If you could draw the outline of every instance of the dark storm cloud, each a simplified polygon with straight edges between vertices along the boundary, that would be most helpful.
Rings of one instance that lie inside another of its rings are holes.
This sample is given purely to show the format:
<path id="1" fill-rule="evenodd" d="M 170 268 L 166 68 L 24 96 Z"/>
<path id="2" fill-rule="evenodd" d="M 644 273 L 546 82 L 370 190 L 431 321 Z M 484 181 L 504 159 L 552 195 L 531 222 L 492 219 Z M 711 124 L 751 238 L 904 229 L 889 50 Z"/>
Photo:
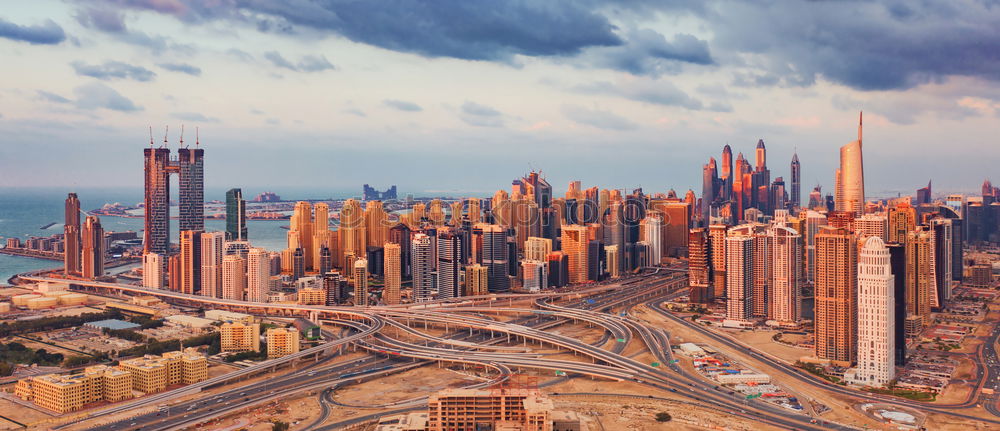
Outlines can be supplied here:
<path id="1" fill-rule="evenodd" d="M 412 112 L 418 112 L 423 110 L 423 108 L 416 104 L 411 102 L 399 100 L 391 99 L 383 100 L 383 104 L 387 106 L 401 111 Z"/>
<path id="2" fill-rule="evenodd" d="M 26 42 L 32 44 L 57 44 L 62 42 L 66 37 L 64 30 L 52 20 L 47 20 L 41 24 L 31 25 L 19 25 L 6 20 L 0 17 L 0 38 L 5 38 L 13 40 Z"/>
<path id="3" fill-rule="evenodd" d="M 624 71 L 637 75 L 660 75 L 666 73 L 676 73 L 680 71 L 680 64 L 687 63 L 701 65 L 711 65 L 715 63 L 710 53 L 708 43 L 689 34 L 676 34 L 669 42 L 662 34 L 646 29 L 631 31 L 627 38 L 627 43 L 622 46 L 597 49 L 593 52 L 596 56 L 595 65 Z"/>
<path id="4" fill-rule="evenodd" d="M 971 76 L 994 80 L 1000 79 L 1000 10 L 994 2 L 979 0 L 956 0 L 946 2 L 859 1 L 823 2 L 796 1 L 740 3 L 729 2 L 716 8 L 716 15 L 708 19 L 716 36 L 713 46 L 743 54 L 753 54 L 747 61 L 761 72 L 738 75 L 734 81 L 736 85 L 755 86 L 779 85 L 794 86 L 811 86 L 819 77 L 860 90 L 906 89 L 929 82 L 939 82 L 950 76 Z"/>
<path id="5" fill-rule="evenodd" d="M 327 70 L 334 70 L 335 66 L 328 61 L 324 56 L 318 56 L 307 55 L 301 58 L 298 63 L 293 63 L 285 58 L 279 53 L 275 51 L 269 51 L 264 54 L 265 58 L 277 67 L 299 72 L 317 72 Z"/>
<path id="6" fill-rule="evenodd" d="M 397 51 L 408 52 L 430 57 L 449 57 L 472 60 L 508 60 L 514 55 L 540 56 L 573 55 L 588 47 L 621 45 L 622 41 L 615 33 L 615 28 L 606 17 L 591 8 L 593 4 L 561 0 L 528 2 L 522 1 L 496 1 L 486 2 L 419 0 L 414 1 L 394 0 L 371 1 L 335 0 L 316 2 L 307 0 L 277 1 L 248 1 L 236 6 L 234 2 L 212 2 L 207 4 L 197 0 L 160 1 L 154 0 L 114 0 L 111 4 L 169 14 L 188 22 L 216 19 L 228 19 L 246 22 L 266 31 L 276 28 L 287 33 L 293 25 L 311 30 L 333 32 L 354 41 Z"/>
<path id="7" fill-rule="evenodd" d="M 158 66 L 163 69 L 176 72 L 183 73 L 193 76 L 200 76 L 202 71 L 198 67 L 185 63 L 159 63 Z"/>
<path id="8" fill-rule="evenodd" d="M 122 79 L 131 79 L 144 82 L 149 81 L 155 78 L 156 74 L 150 70 L 140 66 L 137 66 L 117 61 L 107 61 L 102 64 L 89 65 L 80 61 L 76 61 L 70 64 L 78 75 L 91 77 L 103 80 Z"/>

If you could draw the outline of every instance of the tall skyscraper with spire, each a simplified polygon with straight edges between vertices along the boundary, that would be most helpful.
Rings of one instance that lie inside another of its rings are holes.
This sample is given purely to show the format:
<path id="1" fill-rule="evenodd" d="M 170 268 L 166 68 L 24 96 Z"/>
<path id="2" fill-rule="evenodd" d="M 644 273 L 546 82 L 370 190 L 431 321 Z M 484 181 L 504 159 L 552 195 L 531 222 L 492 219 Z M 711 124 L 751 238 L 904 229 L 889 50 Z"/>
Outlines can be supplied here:
<path id="1" fill-rule="evenodd" d="M 200 148 L 191 149 L 184 147 L 182 136 L 177 159 L 171 159 L 170 150 L 166 147 L 167 141 L 165 137 L 163 146 L 155 149 L 151 138 L 149 148 L 144 149 L 145 199 L 144 251 L 167 255 L 169 251 L 169 174 L 176 173 L 179 177 L 179 229 L 204 231 L 204 150 Z M 196 139 L 196 147 L 201 144 Z"/>
<path id="2" fill-rule="evenodd" d="M 852 212 L 859 217 L 864 213 L 865 201 L 862 147 L 862 135 L 863 113 L 859 115 L 858 139 L 840 148 L 840 168 L 836 171 L 835 208 L 838 211 Z"/>
<path id="3" fill-rule="evenodd" d="M 801 168 L 799 160 L 797 156 L 797 152 L 794 152 L 790 167 L 790 174 L 791 178 L 790 191 L 790 202 L 792 210 L 796 210 L 801 207 Z"/>
<path id="4" fill-rule="evenodd" d="M 721 192 L 721 196 L 723 200 L 727 200 L 731 199 L 733 179 L 733 157 L 731 147 L 726 143 L 722 153 L 720 177 L 722 183 Z"/>
<path id="5" fill-rule="evenodd" d="M 891 270 L 890 253 L 880 237 L 873 236 L 866 239 L 859 253 L 858 271 L 857 316 L 857 366 L 845 374 L 846 379 L 852 383 L 870 386 L 883 386 L 895 377 L 895 324 L 894 307 L 896 298 L 894 292 L 894 276 Z"/>
<path id="6" fill-rule="evenodd" d="M 79 275 L 81 271 L 81 237 L 80 230 L 81 226 L 80 217 L 80 203 L 76 193 L 69 193 L 65 203 L 64 247 L 64 270 L 66 275 Z"/>

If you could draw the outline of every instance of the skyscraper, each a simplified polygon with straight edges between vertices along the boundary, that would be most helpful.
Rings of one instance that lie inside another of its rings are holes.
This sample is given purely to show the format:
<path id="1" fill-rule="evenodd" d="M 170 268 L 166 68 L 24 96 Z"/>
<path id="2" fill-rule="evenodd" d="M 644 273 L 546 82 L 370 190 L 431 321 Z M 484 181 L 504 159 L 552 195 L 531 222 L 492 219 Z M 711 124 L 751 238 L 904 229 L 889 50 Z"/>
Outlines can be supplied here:
<path id="1" fill-rule="evenodd" d="M 578 225 L 562 226 L 562 236 L 561 240 L 562 250 L 569 256 L 569 283 L 585 283 L 588 279 L 587 258 L 588 242 L 587 227 Z"/>
<path id="2" fill-rule="evenodd" d="M 857 277 L 858 275 L 857 366 L 845 374 L 845 379 L 851 383 L 872 386 L 883 386 L 895 378 L 895 355 L 894 276 L 891 270 L 890 254 L 882 239 L 877 236 L 870 236 L 865 241 L 859 253 Z"/>
<path id="3" fill-rule="evenodd" d="M 313 230 L 313 222 L 312 205 L 308 202 L 300 201 L 295 204 L 290 221 L 290 225 L 288 234 L 289 240 L 289 248 L 292 249 L 292 236 L 296 237 L 299 248 L 301 248 L 305 266 L 304 270 L 310 270 L 314 263 L 313 256 L 315 252 L 313 245 L 314 241 Z"/>
<path id="4" fill-rule="evenodd" d="M 104 266 L 105 250 L 104 231 L 97 216 L 87 216 L 82 231 L 82 275 L 84 278 L 91 279 L 104 275 Z"/>
<path id="5" fill-rule="evenodd" d="M 859 115 L 858 139 L 840 148 L 840 168 L 836 171 L 835 210 L 840 211 L 852 212 L 859 217 L 864 213 L 865 199 L 862 147 L 862 117 Z"/>
<path id="6" fill-rule="evenodd" d="M 201 289 L 201 249 L 202 245 L 201 238 L 201 231 L 195 230 L 182 230 L 180 240 L 180 281 L 179 288 L 181 293 L 192 294 Z"/>
<path id="7" fill-rule="evenodd" d="M 252 302 L 267 302 L 267 295 L 269 290 L 270 276 L 270 261 L 269 254 L 264 248 L 250 248 L 246 262 L 247 277 L 246 286 L 246 300 Z"/>
<path id="8" fill-rule="evenodd" d="M 144 214 L 144 253 L 155 253 L 165 256 L 169 254 L 169 188 L 170 150 L 166 148 L 144 148 L 145 195 Z"/>
<path id="9" fill-rule="evenodd" d="M 226 191 L 226 226 L 225 239 L 229 241 L 244 241 L 248 239 L 248 235 L 246 213 L 246 202 L 242 196 L 242 192 L 240 188 L 234 188 Z"/>
<path id="10" fill-rule="evenodd" d="M 796 151 L 793 155 L 790 167 L 791 184 L 790 185 L 790 199 L 791 207 L 794 211 L 801 207 L 801 167 Z"/>
<path id="11" fill-rule="evenodd" d="M 535 237 L 530 237 L 526 240 L 524 252 L 524 260 L 530 260 L 543 261 L 547 258 L 548 254 L 552 252 L 552 240 L 547 238 Z"/>
<path id="12" fill-rule="evenodd" d="M 340 224 L 338 230 L 341 257 L 339 257 L 339 261 L 343 261 L 344 256 L 352 253 L 356 256 L 361 256 L 365 255 L 367 248 L 364 213 L 362 210 L 359 202 L 353 199 L 348 199 L 343 205 L 340 211 Z M 352 267 L 345 267 L 346 272 L 350 272 Z"/>
<path id="13" fill-rule="evenodd" d="M 381 247 L 388 241 L 389 235 L 389 230 L 388 215 L 385 210 L 381 201 L 368 201 L 364 213 L 364 223 L 366 231 L 366 245 Z"/>
<path id="14" fill-rule="evenodd" d="M 461 290 L 460 279 L 462 271 L 461 264 L 461 238 L 451 231 L 443 230 L 438 232 L 437 241 L 437 273 L 438 299 L 451 299 L 461 296 Z"/>
<path id="15" fill-rule="evenodd" d="M 466 285 L 465 296 L 475 296 L 486 295 L 488 292 L 488 268 L 479 264 L 475 264 L 466 266 Z"/>
<path id="16" fill-rule="evenodd" d="M 830 360 L 841 366 L 848 366 L 853 362 L 856 350 L 857 304 L 856 298 L 857 284 L 857 246 L 854 234 L 845 229 L 826 226 L 816 236 L 815 317 L 815 352 L 817 358 Z"/>
<path id="17" fill-rule="evenodd" d="M 714 292 L 711 287 L 711 272 L 710 245 L 708 231 L 706 228 L 695 228 L 690 230 L 689 235 L 689 268 L 688 273 L 690 291 L 689 296 L 691 302 L 704 303 L 710 303 L 714 297 Z"/>
<path id="18" fill-rule="evenodd" d="M 201 295 L 210 297 L 221 298 L 222 292 L 222 262 L 224 254 L 224 236 L 229 233 L 218 232 L 207 232 L 201 234 Z"/>
<path id="19" fill-rule="evenodd" d="M 716 202 L 719 181 L 717 173 L 717 164 L 713 156 L 703 168 L 703 175 L 701 219 L 703 225 L 707 225 L 711 223 L 711 211 L 712 203 Z"/>
<path id="20" fill-rule="evenodd" d="M 361 258 L 354 262 L 352 280 L 354 287 L 354 304 L 357 306 L 368 306 L 369 304 L 368 298 L 369 294 L 368 287 L 368 263 L 366 259 Z"/>
<path id="21" fill-rule="evenodd" d="M 725 240 L 726 298 L 726 319 L 745 322 L 751 319 L 753 311 L 753 280 L 754 276 L 753 253 L 753 240 L 752 233 L 741 231 L 735 231 L 728 234 Z"/>
<path id="22" fill-rule="evenodd" d="M 402 269 L 401 262 L 402 257 L 400 244 L 386 242 L 384 248 L 384 287 L 382 297 L 382 301 L 387 305 L 395 305 L 400 303 L 400 293 Z"/>
<path id="23" fill-rule="evenodd" d="M 537 292 L 546 287 L 548 283 L 547 262 L 538 260 L 523 260 L 522 263 L 523 288 L 529 292 Z"/>
<path id="24" fill-rule="evenodd" d="M 183 140 L 180 141 L 182 147 L 178 149 L 177 170 L 179 174 L 179 230 L 204 231 L 204 150 L 199 148 L 193 149 L 183 147 Z"/>
<path id="25" fill-rule="evenodd" d="M 916 336 L 931 320 L 931 308 L 935 306 L 936 290 L 933 231 L 922 226 L 908 233 L 905 240 L 906 258 L 906 295 L 908 319 L 913 324 L 907 328 L 907 336 Z"/>
<path id="26" fill-rule="evenodd" d="M 768 286 L 770 290 L 767 303 L 768 311 L 768 318 L 783 324 L 795 324 L 801 319 L 801 299 L 799 282 L 802 278 L 803 257 L 802 252 L 802 237 L 793 229 L 781 226 L 774 226 L 768 230 L 771 259 L 771 280 Z"/>
<path id="27" fill-rule="evenodd" d="M 223 258 L 222 270 L 223 274 L 222 283 L 222 298 L 236 300 L 245 300 L 245 295 L 247 284 L 247 269 L 246 260 L 238 254 L 226 255 Z"/>
<path id="28" fill-rule="evenodd" d="M 411 259 L 413 295 L 414 302 L 422 302 L 431 300 L 435 291 L 432 254 L 432 242 L 430 237 L 424 233 L 417 233 L 412 237 L 411 244 Z"/>
<path id="29" fill-rule="evenodd" d="M 510 290 L 510 286 L 508 274 L 510 261 L 506 246 L 507 240 L 507 235 L 505 229 L 498 225 L 482 225 L 483 239 L 483 254 L 482 264 L 488 268 L 489 273 L 488 292 L 506 292 Z"/>
<path id="30" fill-rule="evenodd" d="M 79 275 L 81 272 L 81 238 L 80 203 L 76 193 L 69 193 L 65 201 L 64 249 L 64 271 L 66 275 Z"/>

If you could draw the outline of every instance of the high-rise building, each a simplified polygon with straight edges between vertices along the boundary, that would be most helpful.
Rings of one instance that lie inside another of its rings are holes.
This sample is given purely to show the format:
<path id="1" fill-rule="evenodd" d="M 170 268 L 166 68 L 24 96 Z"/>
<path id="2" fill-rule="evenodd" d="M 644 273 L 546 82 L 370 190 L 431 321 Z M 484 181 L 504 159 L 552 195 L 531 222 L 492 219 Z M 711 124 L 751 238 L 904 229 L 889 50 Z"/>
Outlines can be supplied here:
<path id="1" fill-rule="evenodd" d="M 462 250 L 461 237 L 450 231 L 446 230 L 440 230 L 437 234 L 437 273 L 438 299 L 451 299 L 461 296 L 461 276 L 462 272 L 461 257 Z"/>
<path id="2" fill-rule="evenodd" d="M 201 287 L 201 249 L 202 245 L 201 238 L 201 231 L 189 230 L 182 230 L 180 238 L 180 282 L 179 287 L 181 293 L 190 294 L 195 294 Z"/>
<path id="3" fill-rule="evenodd" d="M 364 223 L 366 231 L 366 244 L 373 246 L 381 246 L 387 242 L 389 238 L 389 226 L 388 215 L 385 210 L 381 201 L 368 201 L 364 213 Z"/>
<path id="4" fill-rule="evenodd" d="M 187 230 L 204 231 L 204 168 L 203 162 L 204 150 L 200 148 L 192 149 L 184 147 L 182 140 L 177 160 L 170 160 L 170 150 L 166 148 L 152 148 L 154 142 L 150 141 L 151 147 L 144 149 L 145 202 L 144 251 L 167 255 L 169 249 L 169 175 L 176 172 L 179 177 L 179 227 L 181 231 Z"/>
<path id="5" fill-rule="evenodd" d="M 524 260 L 532 260 L 543 261 L 547 258 L 548 254 L 552 252 L 552 240 L 548 238 L 532 237 L 528 237 L 524 247 Z"/>
<path id="6" fill-rule="evenodd" d="M 163 256 L 156 253 L 147 253 L 142 256 L 143 262 L 143 286 L 148 288 L 161 289 L 164 287 L 164 270 L 165 266 Z"/>
<path id="7" fill-rule="evenodd" d="M 81 238 L 80 203 L 76 193 L 69 193 L 65 201 L 64 249 L 64 271 L 66 275 L 79 275 L 81 272 Z"/>
<path id="8" fill-rule="evenodd" d="M 301 251 L 303 257 L 304 265 L 303 271 L 311 270 L 314 262 L 313 257 L 315 250 L 313 244 L 314 240 L 313 231 L 313 222 L 312 205 L 308 202 L 300 201 L 295 204 L 290 221 L 290 225 L 288 236 L 289 249 L 293 249 L 293 242 L 297 244 Z"/>
<path id="9" fill-rule="evenodd" d="M 466 210 L 467 218 L 470 224 L 474 225 L 482 221 L 482 210 L 481 203 L 480 199 L 476 198 L 468 198 L 467 203 Z"/>
<path id="10" fill-rule="evenodd" d="M 248 236 L 246 212 L 246 202 L 243 197 L 242 192 L 240 188 L 234 188 L 226 191 L 226 226 L 225 239 L 229 241 L 244 241 L 248 240 Z"/>
<path id="11" fill-rule="evenodd" d="M 508 274 L 510 261 L 507 246 L 507 237 L 506 230 L 499 225 L 482 225 L 483 239 L 483 254 L 482 264 L 488 268 L 489 272 L 488 290 L 492 293 L 497 292 L 506 292 L 510 290 L 510 283 Z"/>
<path id="12" fill-rule="evenodd" d="M 104 275 L 105 244 L 104 231 L 101 225 L 100 220 L 97 216 L 87 216 L 82 231 L 82 278 L 92 279 Z"/>
<path id="13" fill-rule="evenodd" d="M 892 243 L 905 244 L 908 233 L 914 230 L 916 226 L 916 210 L 907 203 L 901 202 L 887 211 L 887 242 Z"/>
<path id="14" fill-rule="evenodd" d="M 816 244 L 815 312 L 815 352 L 817 358 L 830 360 L 842 366 L 849 366 L 855 358 L 857 317 L 857 243 L 853 233 L 845 229 L 826 226 L 815 236 Z"/>
<path id="15" fill-rule="evenodd" d="M 891 270 L 890 253 L 879 236 L 871 236 L 866 239 L 859 253 L 858 263 L 857 322 L 857 366 L 845 374 L 845 380 L 851 383 L 875 387 L 883 386 L 895 378 L 895 359 L 894 276 Z"/>
<path id="16" fill-rule="evenodd" d="M 329 268 L 323 269 L 323 250 L 325 249 L 329 260 L 332 261 L 333 257 L 330 251 L 333 247 L 332 240 L 332 232 L 329 228 L 329 205 L 323 202 L 315 203 L 313 208 L 314 214 L 312 226 L 312 233 L 313 239 L 311 245 L 313 249 L 312 256 L 313 261 L 309 265 L 312 270 L 322 274 L 329 270 Z"/>
<path id="17" fill-rule="evenodd" d="M 521 263 L 522 268 L 523 284 L 524 289 L 530 292 L 537 292 L 547 287 L 548 282 L 547 265 L 546 261 L 532 260 L 523 260 Z"/>
<path id="18" fill-rule="evenodd" d="M 801 206 L 801 167 L 796 151 L 793 155 L 790 168 L 791 166 L 790 202 L 792 210 L 798 210 Z"/>
<path id="19" fill-rule="evenodd" d="M 466 285 L 465 296 L 479 296 L 488 294 L 488 268 L 479 264 L 474 264 L 472 265 L 466 266 L 466 275 L 465 277 Z"/>
<path id="20" fill-rule="evenodd" d="M 226 234 L 222 232 L 206 232 L 201 234 L 201 249 L 200 253 L 201 257 L 201 295 L 216 298 L 220 298 L 222 294 L 222 261 L 224 254 L 224 239 Z"/>
<path id="21" fill-rule="evenodd" d="M 561 247 L 563 252 L 567 253 L 569 260 L 569 283 L 584 283 L 588 281 L 587 257 L 588 245 L 587 227 L 578 225 L 568 225 L 562 227 Z"/>
<path id="22" fill-rule="evenodd" d="M 754 292 L 753 285 L 754 278 L 753 245 L 754 238 L 752 233 L 744 230 L 731 230 L 725 239 L 726 297 L 726 315 L 727 319 L 744 322 L 750 320 L 753 315 Z"/>
<path id="23" fill-rule="evenodd" d="M 647 216 L 642 221 L 642 226 L 643 236 L 642 240 L 648 243 L 649 247 L 649 254 L 648 258 L 651 265 L 659 265 L 663 258 L 663 237 L 661 228 L 663 215 L 656 211 L 648 211 Z M 687 230 L 687 225 L 683 224 L 684 229 Z M 687 238 L 683 242 L 687 245 Z"/>
<path id="24" fill-rule="evenodd" d="M 811 210 L 806 213 L 805 222 L 805 233 L 804 238 L 806 258 L 806 279 L 811 282 L 815 281 L 816 265 L 816 248 L 815 237 L 823 227 L 827 225 L 827 217 L 821 213 Z"/>
<path id="25" fill-rule="evenodd" d="M 717 199 L 717 193 L 719 189 L 720 181 L 717 174 L 717 165 L 713 156 L 707 164 L 703 166 L 703 180 L 702 203 L 702 208 L 701 219 L 703 224 L 709 224 L 712 215 L 711 210 L 712 205 Z"/>
<path id="26" fill-rule="evenodd" d="M 245 300 L 245 294 L 247 283 L 247 260 L 236 254 L 232 255 L 226 255 L 223 257 L 222 270 L 223 275 L 222 280 L 222 298 L 226 299 L 241 300 Z"/>
<path id="27" fill-rule="evenodd" d="M 169 249 L 169 176 L 171 165 L 169 148 L 145 148 L 144 151 L 145 193 L 144 216 L 144 253 L 155 253 L 168 257 Z"/>
<path id="28" fill-rule="evenodd" d="M 799 282 L 802 278 L 803 257 L 802 252 L 802 238 L 797 231 L 787 227 L 775 226 L 768 230 L 771 260 L 771 280 L 769 284 L 770 290 L 767 303 L 768 311 L 768 318 L 783 324 L 797 324 L 801 317 L 801 288 Z"/>
<path id="29" fill-rule="evenodd" d="M 866 214 L 853 220 L 853 225 L 855 233 L 862 239 L 874 236 L 881 238 L 883 242 L 888 242 L 888 224 L 886 216 L 877 214 Z"/>
<path id="30" fill-rule="evenodd" d="M 837 171 L 836 180 L 835 209 L 839 211 L 852 212 L 859 218 L 864 212 L 865 206 L 865 197 L 862 150 L 862 125 L 861 116 L 859 116 L 858 139 L 840 148 L 840 167 Z"/>
<path id="31" fill-rule="evenodd" d="M 712 281 L 711 282 L 714 298 L 722 298 L 726 296 L 727 288 L 727 275 L 726 270 L 727 266 L 726 261 L 727 257 L 726 248 L 726 238 L 728 234 L 728 226 L 719 224 L 709 225 L 708 232 L 710 251 L 709 251 Z"/>
<path id="32" fill-rule="evenodd" d="M 270 259 L 269 254 L 264 248 L 250 248 L 246 262 L 247 277 L 246 288 L 246 300 L 252 302 L 266 302 L 270 284 Z"/>
<path id="33" fill-rule="evenodd" d="M 951 288 L 953 277 L 953 264 L 952 260 L 955 254 L 953 247 L 953 243 L 957 237 L 952 219 L 941 217 L 936 217 L 930 220 L 930 225 L 934 235 L 934 241 L 935 283 L 937 291 L 937 307 L 942 307 L 945 303 L 951 299 Z M 961 258 L 961 252 L 959 252 L 957 257 Z"/>
<path id="34" fill-rule="evenodd" d="M 431 300 L 436 291 L 433 264 L 432 242 L 430 237 L 424 233 L 415 233 L 411 240 L 411 257 L 413 296 L 414 302 L 422 302 Z"/>
<path id="35" fill-rule="evenodd" d="M 620 270 L 622 266 L 620 262 L 621 260 L 621 252 L 617 245 L 609 245 L 605 247 L 606 261 L 606 268 L 609 277 L 616 278 L 620 276 Z M 568 271 L 568 257 L 564 252 L 560 257 L 567 257 L 567 273 Z M 567 282 L 568 284 L 568 274 L 566 274 Z"/>
<path id="36" fill-rule="evenodd" d="M 352 280 L 354 288 L 354 304 L 357 306 L 369 306 L 368 273 L 368 264 L 367 260 L 362 258 L 355 261 L 353 267 Z"/>
<path id="37" fill-rule="evenodd" d="M 402 270 L 401 263 L 401 248 L 399 244 L 391 243 L 386 242 L 384 248 L 384 287 L 382 297 L 382 301 L 387 305 L 395 305 L 400 303 L 400 294 Z"/>
<path id="38" fill-rule="evenodd" d="M 338 231 L 340 246 L 340 252 L 339 261 L 342 262 L 345 256 L 352 253 L 356 256 L 362 256 L 366 253 L 367 247 L 364 212 L 362 210 L 359 202 L 353 199 L 348 199 L 343 205 L 340 211 L 340 223 Z M 351 267 L 344 268 L 350 272 Z"/>
<path id="39" fill-rule="evenodd" d="M 927 325 L 931 322 L 931 308 L 936 306 L 936 286 L 933 231 L 922 226 L 907 234 L 905 241 L 906 253 L 906 272 L 905 270 L 907 312 L 913 323 L 907 330 L 908 336 L 915 336 Z"/>
<path id="40" fill-rule="evenodd" d="M 711 287 L 711 265 L 710 244 L 708 232 L 707 228 L 695 228 L 690 230 L 689 237 L 689 260 L 688 269 L 689 289 L 690 287 L 689 296 L 691 302 L 702 303 L 710 303 L 714 298 L 714 292 Z"/>

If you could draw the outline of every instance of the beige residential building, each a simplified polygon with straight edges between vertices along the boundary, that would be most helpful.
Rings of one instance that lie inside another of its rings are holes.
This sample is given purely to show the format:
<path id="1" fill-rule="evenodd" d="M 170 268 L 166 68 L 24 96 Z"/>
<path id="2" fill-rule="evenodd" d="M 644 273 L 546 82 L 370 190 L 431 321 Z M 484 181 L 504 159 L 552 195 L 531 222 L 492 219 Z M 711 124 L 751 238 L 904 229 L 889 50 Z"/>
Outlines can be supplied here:
<path id="1" fill-rule="evenodd" d="M 830 360 L 841 366 L 848 366 L 854 361 L 856 349 L 857 311 L 857 273 L 858 245 L 853 233 L 843 228 L 824 226 L 816 236 L 815 324 L 815 353 L 817 358 Z"/>
<path id="2" fill-rule="evenodd" d="M 369 306 L 368 299 L 369 294 L 368 285 L 368 261 L 365 259 L 357 259 L 353 265 L 352 282 L 354 286 L 354 303 L 358 306 Z"/>
<path id="3" fill-rule="evenodd" d="M 382 297 L 382 301 L 387 305 L 395 305 L 400 303 L 400 294 L 402 273 L 401 256 L 401 245 L 394 243 L 385 243 L 384 246 L 383 268 L 384 276 L 384 287 Z"/>
<path id="4" fill-rule="evenodd" d="M 258 323 L 248 324 L 241 322 L 226 322 L 219 327 L 221 350 L 224 352 L 235 352 L 260 351 L 260 326 Z"/>
<path id="5" fill-rule="evenodd" d="M 132 398 L 132 375 L 127 371 L 101 365 L 86 368 L 83 373 L 64 375 L 53 374 L 23 379 L 16 383 L 14 394 L 25 401 L 30 401 L 39 406 L 58 413 L 65 413 L 79 410 L 88 404 L 101 401 L 115 402 Z"/>
<path id="6" fill-rule="evenodd" d="M 295 328 L 271 328 L 266 331 L 267 354 L 268 358 L 278 358 L 299 352 L 300 348 L 299 343 L 299 331 Z"/>
<path id="7" fill-rule="evenodd" d="M 498 388 L 496 389 L 446 389 L 429 396 L 427 431 L 474 430 L 488 423 L 489 429 L 528 431 L 553 431 L 551 415 L 554 409 L 552 401 L 540 394 L 537 389 L 512 388 Z"/>
<path id="8" fill-rule="evenodd" d="M 552 240 L 547 238 L 533 237 L 528 237 L 524 246 L 524 260 L 545 261 L 548 255 L 552 252 Z"/>
<path id="9" fill-rule="evenodd" d="M 576 225 L 567 225 L 562 227 L 561 233 L 562 237 L 561 245 L 564 252 L 568 255 L 569 265 L 569 283 L 584 283 L 588 281 L 587 255 L 588 241 L 588 235 L 586 226 Z"/>
<path id="10" fill-rule="evenodd" d="M 465 281 L 466 281 L 465 296 L 478 296 L 488 294 L 488 267 L 478 264 L 474 264 L 465 267 L 466 272 Z"/>
<path id="11" fill-rule="evenodd" d="M 297 303 L 304 305 L 325 305 L 326 301 L 326 292 L 321 288 L 303 288 L 298 290 L 297 295 Z"/>

